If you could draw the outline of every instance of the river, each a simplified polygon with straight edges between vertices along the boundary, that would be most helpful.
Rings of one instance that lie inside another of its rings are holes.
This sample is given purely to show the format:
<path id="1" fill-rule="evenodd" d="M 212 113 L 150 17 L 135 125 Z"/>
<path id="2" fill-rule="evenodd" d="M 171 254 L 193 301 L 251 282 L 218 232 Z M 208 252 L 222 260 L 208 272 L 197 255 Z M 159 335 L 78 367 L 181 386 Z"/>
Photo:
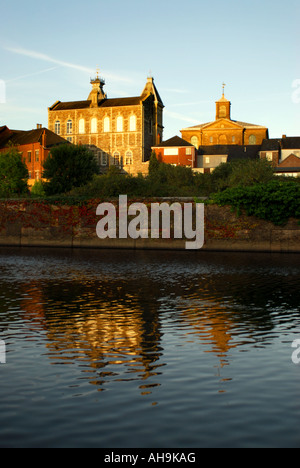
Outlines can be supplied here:
<path id="1" fill-rule="evenodd" d="M 292 360 L 292 343 L 300 337 L 300 255 L 234 253 L 44 249 L 1 248 L 0 253 L 0 339 L 5 346 L 5 362 L 0 363 L 0 447 L 192 448 L 215 447 L 300 447 L 300 364 Z"/>

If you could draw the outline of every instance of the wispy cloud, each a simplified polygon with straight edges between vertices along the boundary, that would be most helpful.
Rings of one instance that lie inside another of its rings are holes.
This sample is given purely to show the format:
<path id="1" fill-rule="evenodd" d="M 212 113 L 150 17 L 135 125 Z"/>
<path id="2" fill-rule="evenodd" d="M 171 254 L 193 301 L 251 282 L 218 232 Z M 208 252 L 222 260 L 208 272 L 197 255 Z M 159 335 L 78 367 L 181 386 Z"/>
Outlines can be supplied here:
<path id="1" fill-rule="evenodd" d="M 171 112 L 165 109 L 164 112 L 165 115 L 172 118 L 176 119 L 177 121 L 181 121 L 191 123 L 195 125 L 199 124 L 199 120 L 196 120 L 188 116 L 175 112 Z"/>
<path id="2" fill-rule="evenodd" d="M 86 73 L 88 73 L 91 75 L 95 73 L 95 69 L 80 65 L 71 63 L 66 61 L 59 60 L 50 56 L 46 54 L 18 47 L 17 48 L 9 47 L 4 47 L 4 49 L 12 53 L 28 57 L 33 59 L 55 64 L 59 66 L 69 68 Z M 105 77 L 112 81 L 125 82 L 130 83 L 134 83 L 131 79 L 126 77 L 108 72 L 105 72 Z"/>

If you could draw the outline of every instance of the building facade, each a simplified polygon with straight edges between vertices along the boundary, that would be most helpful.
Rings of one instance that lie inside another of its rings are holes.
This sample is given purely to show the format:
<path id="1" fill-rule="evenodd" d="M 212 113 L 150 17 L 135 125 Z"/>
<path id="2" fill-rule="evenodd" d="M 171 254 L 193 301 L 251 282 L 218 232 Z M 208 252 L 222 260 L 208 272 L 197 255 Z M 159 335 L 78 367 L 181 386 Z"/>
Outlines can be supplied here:
<path id="1" fill-rule="evenodd" d="M 266 159 L 274 164 L 276 174 L 281 175 L 297 177 L 300 176 L 300 137 L 288 137 L 284 134 L 281 139 L 274 139 L 264 140 L 262 144 L 260 154 L 260 158 Z"/>
<path id="2" fill-rule="evenodd" d="M 215 121 L 210 122 L 183 129 L 181 130 L 182 138 L 191 143 L 198 149 L 201 146 L 230 145 L 248 146 L 249 145 L 261 145 L 264 139 L 268 138 L 268 128 L 263 126 L 243 122 L 234 120 L 231 119 L 231 102 L 225 98 L 224 89 L 223 90 L 223 94 L 220 100 L 216 101 L 216 116 Z"/>
<path id="3" fill-rule="evenodd" d="M 157 159 L 161 162 L 178 166 L 189 166 L 195 168 L 197 164 L 197 150 L 191 143 L 187 142 L 179 137 L 176 136 L 153 147 L 152 150 L 156 153 Z"/>
<path id="4" fill-rule="evenodd" d="M 74 144 L 88 145 L 96 154 L 101 168 L 105 171 L 108 167 L 114 165 L 120 167 L 130 174 L 147 173 L 152 146 L 162 141 L 163 133 L 163 103 L 157 90 L 152 77 L 148 78 L 145 86 L 140 96 L 108 99 L 104 89 L 105 81 L 97 75 L 96 79 L 91 80 L 92 89 L 86 101 L 62 102 L 58 101 L 48 109 L 48 128 L 52 131 Z"/>
<path id="5" fill-rule="evenodd" d="M 11 130 L 6 126 L 0 128 L 0 152 L 5 152 L 13 148 L 17 150 L 21 154 L 22 158 L 28 169 L 29 175 L 28 185 L 30 186 L 34 185 L 34 183 L 42 178 L 43 169 L 43 165 L 53 147 L 63 144 L 67 144 L 67 141 L 45 128 L 38 124 L 37 128 L 29 131 Z"/>

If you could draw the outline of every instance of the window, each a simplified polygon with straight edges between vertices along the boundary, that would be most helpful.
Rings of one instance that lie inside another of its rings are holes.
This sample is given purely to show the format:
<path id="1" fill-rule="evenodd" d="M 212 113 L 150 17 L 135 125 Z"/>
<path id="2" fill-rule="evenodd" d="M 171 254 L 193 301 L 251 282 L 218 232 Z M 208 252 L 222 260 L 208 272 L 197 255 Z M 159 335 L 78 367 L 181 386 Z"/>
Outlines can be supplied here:
<path id="1" fill-rule="evenodd" d="M 131 151 L 127 151 L 126 153 L 125 164 L 128 165 L 132 165 L 133 163 L 133 156 Z"/>
<path id="2" fill-rule="evenodd" d="M 85 121 L 84 119 L 80 119 L 79 122 L 79 134 L 84 134 L 85 132 Z"/>
<path id="3" fill-rule="evenodd" d="M 36 150 L 35 153 L 35 161 L 38 162 L 39 162 L 39 150 Z"/>
<path id="4" fill-rule="evenodd" d="M 266 154 L 266 158 L 267 160 L 272 162 L 273 160 L 273 153 L 271 152 L 267 152 Z"/>
<path id="5" fill-rule="evenodd" d="M 38 181 L 40 178 L 40 172 L 39 171 L 35 171 L 35 179 Z"/>
<path id="6" fill-rule="evenodd" d="M 72 134 L 73 130 L 73 125 L 72 120 L 68 120 L 67 123 L 67 134 Z"/>
<path id="7" fill-rule="evenodd" d="M 73 138 L 71 137 L 67 137 L 67 141 L 71 143 L 73 142 Z"/>
<path id="8" fill-rule="evenodd" d="M 191 144 L 197 148 L 198 150 L 199 144 L 199 140 L 197 136 L 193 136 L 191 139 Z"/>
<path id="9" fill-rule="evenodd" d="M 134 115 L 130 116 L 129 125 L 129 130 L 132 131 L 136 131 L 136 117 L 137 116 Z"/>
<path id="10" fill-rule="evenodd" d="M 250 135 L 249 138 L 249 145 L 256 145 L 257 139 L 255 135 Z"/>
<path id="11" fill-rule="evenodd" d="M 120 154 L 117 152 L 115 152 L 113 158 L 113 163 L 115 166 L 119 166 L 120 164 Z"/>
<path id="12" fill-rule="evenodd" d="M 117 117 L 117 132 L 123 132 L 123 118 L 124 117 L 121 116 Z"/>
<path id="13" fill-rule="evenodd" d="M 164 153 L 165 156 L 178 156 L 179 152 L 179 149 L 177 148 L 165 148 Z"/>
<path id="14" fill-rule="evenodd" d="M 186 148 L 186 155 L 191 155 L 192 153 L 192 148 Z"/>
<path id="15" fill-rule="evenodd" d="M 104 132 L 110 132 L 110 119 L 109 117 L 105 117 L 104 120 Z"/>
<path id="16" fill-rule="evenodd" d="M 210 164 L 210 157 L 206 157 L 205 159 L 205 163 L 208 164 Z"/>
<path id="17" fill-rule="evenodd" d="M 91 121 L 91 133 L 97 133 L 98 129 L 97 131 L 98 124 L 97 126 L 97 118 L 93 118 Z"/>
<path id="18" fill-rule="evenodd" d="M 32 153 L 33 152 L 29 151 L 27 153 L 27 159 L 28 163 L 31 163 L 32 161 Z"/>
<path id="19" fill-rule="evenodd" d="M 32 173 L 33 172 L 29 171 L 29 179 L 33 178 L 32 177 Z"/>
<path id="20" fill-rule="evenodd" d="M 214 141 L 214 139 L 212 135 L 210 138 L 210 143 L 212 144 Z"/>
<path id="21" fill-rule="evenodd" d="M 60 135 L 60 121 L 56 121 L 55 124 L 55 133 L 58 135 Z"/>
<path id="22" fill-rule="evenodd" d="M 224 105 L 220 106 L 219 111 L 219 118 L 225 118 L 227 113 L 226 107 L 227 106 Z"/>
<path id="23" fill-rule="evenodd" d="M 236 141 L 236 137 L 234 136 L 232 136 L 232 143 L 235 143 Z"/>
<path id="24" fill-rule="evenodd" d="M 103 166 L 107 166 L 108 161 L 108 157 L 107 153 L 103 152 L 102 151 L 101 160 L 101 165 Z"/>

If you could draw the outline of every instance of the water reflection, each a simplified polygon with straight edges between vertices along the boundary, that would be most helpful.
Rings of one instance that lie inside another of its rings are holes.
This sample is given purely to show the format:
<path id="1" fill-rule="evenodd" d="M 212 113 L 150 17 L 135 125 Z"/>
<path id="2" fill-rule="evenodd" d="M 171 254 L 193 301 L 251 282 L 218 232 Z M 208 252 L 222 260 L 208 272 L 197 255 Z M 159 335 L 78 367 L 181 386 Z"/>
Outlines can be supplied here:
<path id="1" fill-rule="evenodd" d="M 191 255 L 186 253 L 104 252 L 71 252 L 39 251 L 34 253 L 23 250 L 10 256 L 7 250 L 1 256 L 0 308 L 0 332 L 4 334 L 13 323 L 26 325 L 26 333 L 44 341 L 46 349 L 44 354 L 53 365 L 79 365 L 82 373 L 82 378 L 86 379 L 100 391 L 104 391 L 110 382 L 123 381 L 137 381 L 140 393 L 146 396 L 162 384 L 160 377 L 168 364 L 164 358 L 164 335 L 179 334 L 180 343 L 197 343 L 199 352 L 214 355 L 220 369 L 231 364 L 231 351 L 237 348 L 246 349 L 247 345 L 255 346 L 266 345 L 275 337 L 269 333 L 287 320 L 292 328 L 299 326 L 299 301 L 296 295 L 300 277 L 298 257 L 233 255 L 221 254 Z"/>

